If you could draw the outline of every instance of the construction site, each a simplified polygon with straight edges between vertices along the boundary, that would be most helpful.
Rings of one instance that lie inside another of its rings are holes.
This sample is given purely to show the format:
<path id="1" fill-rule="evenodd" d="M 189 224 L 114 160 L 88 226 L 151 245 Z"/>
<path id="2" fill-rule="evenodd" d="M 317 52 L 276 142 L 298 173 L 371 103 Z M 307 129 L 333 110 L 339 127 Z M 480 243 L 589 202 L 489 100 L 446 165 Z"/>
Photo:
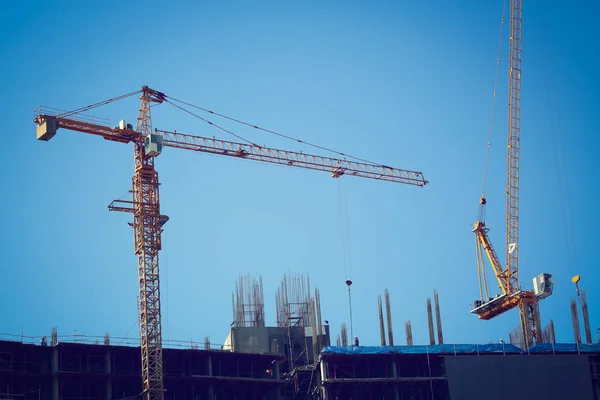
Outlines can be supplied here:
<path id="1" fill-rule="evenodd" d="M 480 294 L 468 310 L 454 310 L 450 313 L 471 313 L 473 321 L 488 321 L 506 313 L 514 316 L 516 327 L 503 340 L 480 343 L 445 343 L 442 316 L 445 311 L 437 289 L 432 288 L 431 297 L 419 299 L 426 314 L 428 341 L 420 344 L 414 340 L 412 321 L 392 321 L 394 286 L 391 281 L 380 296 L 374 292 L 371 307 L 377 311 L 378 326 L 361 326 L 362 331 L 380 332 L 377 343 L 364 343 L 354 330 L 352 306 L 352 280 L 346 279 L 348 309 L 341 310 L 333 327 L 322 313 L 322 294 L 306 273 L 283 273 L 278 288 L 264 288 L 262 276 L 240 272 L 231 294 L 232 322 L 225 336 L 214 343 L 207 335 L 202 342 L 166 340 L 163 334 L 159 256 L 170 217 L 161 211 L 159 191 L 160 183 L 155 161 L 166 149 L 201 153 L 273 165 L 323 172 L 335 179 L 365 179 L 383 184 L 399 184 L 424 188 L 430 183 L 421 172 L 374 163 L 338 152 L 336 158 L 262 146 L 243 138 L 236 142 L 154 128 L 150 109 L 168 104 L 227 133 L 233 133 L 205 118 L 220 117 L 248 127 L 283 137 L 280 133 L 179 100 L 146 85 L 139 90 L 72 110 L 41 106 L 33 112 L 37 141 L 46 142 L 66 130 L 133 147 L 134 169 L 129 200 L 117 199 L 108 204 L 108 210 L 131 214 L 137 275 L 138 338 L 68 334 L 49 326 L 47 337 L 0 333 L 0 400 L 116 400 L 120 399 L 169 400 L 493 400 L 542 398 L 547 399 L 600 400 L 600 330 L 591 321 L 585 290 L 580 290 L 581 275 L 574 275 L 570 282 L 556 281 L 551 271 L 538 271 L 536 276 L 519 277 L 519 219 L 521 104 L 522 0 L 510 0 L 508 72 L 508 114 L 506 182 L 487 182 L 489 150 L 482 196 L 474 201 L 478 212 L 477 221 L 467 221 L 475 240 L 476 261 L 469 269 L 477 272 L 479 287 L 467 291 Z M 570 305 L 573 341 L 557 342 L 553 318 L 543 326 L 538 303 L 554 294 L 554 284 L 574 289 Z M 506 187 L 506 248 L 500 252 L 493 246 L 486 223 L 487 186 Z M 136 123 L 121 118 L 117 124 L 88 114 L 99 107 L 137 96 L 139 105 Z M 267 312 L 275 314 L 275 323 L 270 326 Z M 210 301 L 229 302 L 228 295 Z M 302 143 L 301 138 L 284 137 Z"/>
<path id="2" fill-rule="evenodd" d="M 262 279 L 247 275 L 239 278 L 232 296 L 233 323 L 222 345 L 213 345 L 207 337 L 202 343 L 164 342 L 162 352 L 162 373 L 165 399 L 207 399 L 271 400 L 306 399 L 415 399 L 524 399 L 529 397 L 592 399 L 600 399 L 600 342 L 592 345 L 586 325 L 587 344 L 578 339 L 572 344 L 555 343 L 552 321 L 544 330 L 542 341 L 526 348 L 520 343 L 444 344 L 438 293 L 424 302 L 428 320 L 429 343 L 413 344 L 411 321 L 404 323 L 405 339 L 401 344 L 393 333 L 389 290 L 378 298 L 379 321 L 380 343 L 365 346 L 350 338 L 347 325 L 343 324 L 334 335 L 328 322 L 322 320 L 319 289 L 311 290 L 309 276 L 284 276 L 275 296 L 277 326 L 267 326 Z M 3 398 L 48 399 L 137 399 L 143 391 L 139 346 L 133 340 L 120 338 L 59 335 L 55 328 L 48 337 L 37 338 L 29 337 L 0 341 L 0 386 Z M 505 381 L 513 384 L 506 388 Z"/>

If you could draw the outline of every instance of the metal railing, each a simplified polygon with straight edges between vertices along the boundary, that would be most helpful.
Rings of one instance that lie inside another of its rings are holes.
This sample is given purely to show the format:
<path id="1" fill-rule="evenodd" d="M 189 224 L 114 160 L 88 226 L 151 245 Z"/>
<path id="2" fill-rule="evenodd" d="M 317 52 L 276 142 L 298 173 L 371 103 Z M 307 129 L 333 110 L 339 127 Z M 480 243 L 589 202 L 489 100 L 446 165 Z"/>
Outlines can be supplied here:
<path id="1" fill-rule="evenodd" d="M 86 114 L 78 113 L 71 113 L 71 111 L 40 105 L 34 111 L 34 118 L 40 115 L 45 115 L 57 117 L 67 114 L 69 119 L 82 122 L 109 127 L 111 127 L 111 123 L 110 119 L 106 118 L 98 117 Z"/>
<path id="2" fill-rule="evenodd" d="M 97 336 L 75 333 L 57 335 L 57 339 L 58 343 L 68 343 L 92 345 L 103 345 L 130 347 L 138 347 L 140 342 L 138 337 Z M 181 349 L 214 350 L 231 351 L 224 348 L 224 345 L 205 341 L 186 340 L 162 340 L 163 348 Z M 2 333 L 0 331 L 0 341 L 7 341 L 33 345 L 51 345 L 51 335 L 33 335 Z M 105 341 L 108 337 L 108 342 Z"/>

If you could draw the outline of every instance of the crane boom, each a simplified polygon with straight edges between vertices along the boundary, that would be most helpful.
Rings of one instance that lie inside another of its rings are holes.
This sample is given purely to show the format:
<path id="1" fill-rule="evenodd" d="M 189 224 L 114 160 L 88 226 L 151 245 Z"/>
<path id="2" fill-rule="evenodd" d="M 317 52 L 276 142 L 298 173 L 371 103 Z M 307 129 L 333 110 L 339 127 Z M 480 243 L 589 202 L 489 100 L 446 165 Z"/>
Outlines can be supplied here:
<path id="1" fill-rule="evenodd" d="M 277 164 L 330 172 L 334 178 L 346 175 L 382 180 L 419 186 L 423 186 L 428 183 L 420 172 L 400 169 L 380 165 L 350 161 L 302 153 L 282 150 L 267 147 L 220 140 L 161 130 L 155 130 L 163 138 L 161 143 L 165 146 L 197 151 Z"/>
<path id="2" fill-rule="evenodd" d="M 477 239 L 477 245 L 482 247 L 492 267 L 502 293 L 493 297 L 476 301 L 474 311 L 480 319 L 489 320 L 503 313 L 520 305 L 523 299 L 531 300 L 536 298 L 531 291 L 523 291 L 510 286 L 509 281 L 508 271 L 502 267 L 498 256 L 487 234 L 488 230 L 483 221 L 476 221 L 473 231 Z M 478 257 L 482 257 L 482 252 L 478 249 L 477 253 Z M 480 283 L 486 280 L 480 277 Z M 477 261 L 482 264 L 482 259 Z M 481 293 L 485 292 L 482 287 Z"/>
<path id="3" fill-rule="evenodd" d="M 169 218 L 160 213 L 159 188 L 158 174 L 155 169 L 154 158 L 161 153 L 163 146 L 183 149 L 328 172 L 335 178 L 347 175 L 419 186 L 424 186 L 428 183 L 420 172 L 398 169 L 381 165 L 343 160 L 247 144 L 226 141 L 161 130 L 152 131 L 150 103 L 162 103 L 167 97 L 162 93 L 145 86 L 141 89 L 140 106 L 136 129 L 122 120 L 118 127 L 111 128 L 109 121 L 86 116 L 76 112 L 62 112 L 53 109 L 41 108 L 36 111 L 34 121 L 37 125 L 36 131 L 38 140 L 49 141 L 60 128 L 101 136 L 106 140 L 134 145 L 134 174 L 132 180 L 132 201 L 116 200 L 109 204 L 110 211 L 128 212 L 133 214 L 134 252 L 138 258 L 139 298 L 139 322 L 143 393 L 144 400 L 164 400 L 159 264 L 162 228 Z M 98 104 L 106 104 L 111 101 L 106 101 Z"/>
<path id="4" fill-rule="evenodd" d="M 322 171 L 329 172 L 336 178 L 345 175 L 401 183 L 423 187 L 428 183 L 420 172 L 381 165 L 351 161 L 254 145 L 203 137 L 158 129 L 154 131 L 162 138 L 162 146 L 209 153 L 264 162 Z M 35 120 L 41 128 L 44 124 L 56 123 L 56 129 L 61 128 L 102 136 L 106 140 L 124 143 L 144 141 L 144 135 L 132 129 L 111 128 L 106 124 L 92 123 L 75 118 L 66 118 L 50 114 L 46 111 L 38 114 Z"/>

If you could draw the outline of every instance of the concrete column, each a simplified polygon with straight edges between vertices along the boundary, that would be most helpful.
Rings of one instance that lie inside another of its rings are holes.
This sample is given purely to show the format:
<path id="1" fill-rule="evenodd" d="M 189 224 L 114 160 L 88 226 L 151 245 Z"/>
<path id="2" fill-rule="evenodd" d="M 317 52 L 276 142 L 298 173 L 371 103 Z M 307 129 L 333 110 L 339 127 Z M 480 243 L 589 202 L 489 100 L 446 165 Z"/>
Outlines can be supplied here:
<path id="1" fill-rule="evenodd" d="M 280 380 L 280 364 L 278 361 L 274 363 L 273 371 L 273 375 L 275 380 Z M 278 385 L 277 387 L 276 392 L 276 399 L 279 400 L 282 398 L 281 393 L 281 389 Z"/>
<path id="2" fill-rule="evenodd" d="M 59 400 L 59 379 L 58 375 L 59 365 L 59 356 L 58 349 L 55 345 L 52 349 L 51 362 L 52 384 L 52 400 Z"/>
<path id="3" fill-rule="evenodd" d="M 208 376 L 213 376 L 213 368 L 212 357 L 209 355 L 207 359 L 207 372 Z M 207 390 L 207 395 L 209 400 L 213 400 L 214 398 L 214 389 L 212 384 L 209 384 Z"/>
<path id="4" fill-rule="evenodd" d="M 320 363 L 321 381 L 321 385 L 322 399 L 325 400 L 329 400 L 329 395 L 328 390 L 325 385 L 325 381 L 327 380 L 327 363 L 323 360 L 322 359 Z"/>
<path id="5" fill-rule="evenodd" d="M 398 366 L 396 360 L 392 360 L 392 376 L 393 378 L 397 378 L 399 376 L 398 371 Z M 400 396 L 399 391 L 398 384 L 396 381 L 393 386 L 394 398 L 396 400 L 400 400 Z"/>
<path id="6" fill-rule="evenodd" d="M 110 351 L 107 351 L 106 355 L 105 356 L 105 371 L 108 375 L 106 383 L 106 394 L 105 399 L 108 400 L 112 400 L 112 376 L 111 378 L 112 370 L 112 360 Z"/>

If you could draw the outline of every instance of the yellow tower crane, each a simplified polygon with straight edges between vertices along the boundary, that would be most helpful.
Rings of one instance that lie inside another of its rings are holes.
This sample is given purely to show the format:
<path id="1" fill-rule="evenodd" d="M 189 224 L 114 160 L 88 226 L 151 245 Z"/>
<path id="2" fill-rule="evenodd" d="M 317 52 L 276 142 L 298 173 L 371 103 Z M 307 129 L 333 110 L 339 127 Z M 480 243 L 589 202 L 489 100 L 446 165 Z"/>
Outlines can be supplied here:
<path id="1" fill-rule="evenodd" d="M 519 170 L 520 148 L 520 108 L 521 86 L 522 30 L 522 0 L 510 0 L 510 32 L 508 86 L 508 152 L 506 198 L 506 263 L 503 267 L 488 237 L 484 219 L 486 202 L 485 191 L 480 200 L 480 208 L 479 217 L 473 228 L 476 238 L 476 249 L 480 289 L 480 299 L 475 301 L 474 307 L 471 311 L 481 319 L 489 320 L 515 307 L 519 307 L 521 328 L 525 348 L 542 340 L 538 301 L 551 295 L 553 291 L 552 274 L 542 273 L 533 279 L 533 290 L 525 290 L 520 287 L 518 258 L 519 250 L 518 242 L 519 230 Z M 484 251 L 496 276 L 501 293 L 491 298 L 488 292 L 483 257 Z"/>
<path id="2" fill-rule="evenodd" d="M 138 258 L 139 298 L 139 319 L 143 396 L 144 400 L 160 400 L 164 399 L 159 268 L 159 256 L 162 228 L 169 218 L 160 213 L 158 173 L 155 169 L 155 158 L 160 155 L 164 147 L 170 147 L 263 162 L 329 172 L 333 178 L 352 176 L 424 187 L 428 183 L 420 172 L 398 169 L 383 165 L 366 162 L 351 161 L 282 150 L 257 145 L 232 142 L 161 130 L 152 130 L 151 113 L 151 104 L 170 103 L 176 107 L 200 118 L 184 106 L 192 107 L 259 129 L 266 130 L 250 124 L 206 110 L 167 96 L 163 93 L 145 86 L 141 90 L 68 112 L 40 107 L 35 113 L 35 120 L 38 140 L 47 141 L 54 137 L 59 128 L 100 136 L 107 140 L 127 144 L 132 142 L 134 150 L 134 173 L 132 181 L 132 201 L 115 200 L 109 206 L 109 210 L 133 213 L 134 251 Z M 87 116 L 82 113 L 96 107 L 137 94 L 141 95 L 136 128 L 122 120 L 117 127 L 111 127 L 107 120 Z M 204 119 L 212 126 L 216 125 Z"/>

